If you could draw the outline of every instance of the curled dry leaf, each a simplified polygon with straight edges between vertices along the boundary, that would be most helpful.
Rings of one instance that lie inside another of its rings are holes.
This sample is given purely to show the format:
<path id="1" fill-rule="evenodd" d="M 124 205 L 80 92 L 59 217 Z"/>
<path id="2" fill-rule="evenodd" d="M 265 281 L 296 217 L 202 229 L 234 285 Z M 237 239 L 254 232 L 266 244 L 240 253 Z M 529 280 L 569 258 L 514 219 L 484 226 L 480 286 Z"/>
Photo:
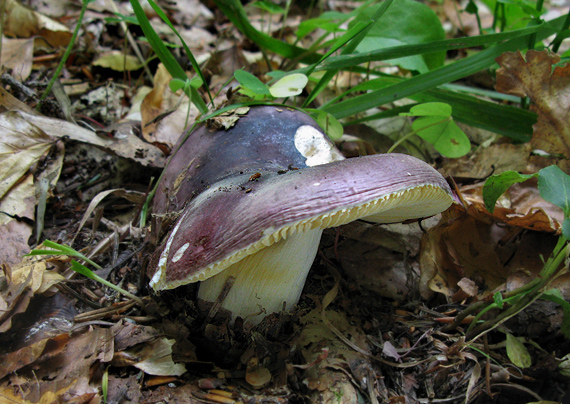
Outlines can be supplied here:
<path id="1" fill-rule="evenodd" d="M 88 130 L 69 122 L 43 116 L 33 115 L 20 111 L 11 111 L 0 114 L 0 122 L 4 115 L 8 116 L 12 119 L 22 124 L 26 123 L 42 129 L 48 135 L 53 138 L 65 138 L 89 144 L 121 157 L 135 160 L 144 166 L 157 167 L 164 167 L 165 161 L 164 154 L 156 147 L 141 140 L 134 133 L 125 133 L 123 138 L 119 139 L 98 136 L 95 132 Z"/>
<path id="2" fill-rule="evenodd" d="M 496 59 L 501 67 L 497 71 L 497 91 L 521 97 L 528 97 L 532 100 L 531 110 L 538 114 L 538 121 L 533 127 L 534 131 L 531 143 L 533 147 L 547 152 L 551 154 L 558 154 L 570 159 L 570 64 L 554 67 L 560 61 L 560 57 L 547 51 L 541 51 L 529 50 L 524 58 L 520 52 L 507 52 Z M 561 168 L 568 172 L 570 171 L 570 165 L 567 161 L 561 162 Z"/>
<path id="3" fill-rule="evenodd" d="M 174 145 L 185 128 L 185 124 L 189 106 L 190 106 L 190 112 L 188 116 L 188 123 L 191 124 L 199 112 L 194 106 L 189 104 L 189 100 L 180 89 L 175 93 L 170 89 L 169 84 L 172 78 L 164 66 L 160 63 L 154 78 L 154 88 L 144 99 L 140 108 L 142 117 L 143 137 L 149 142 L 158 142 L 166 144 L 170 148 Z"/>
<path id="4" fill-rule="evenodd" d="M 4 32 L 6 35 L 26 38 L 30 38 L 38 35 L 45 39 L 50 45 L 56 48 L 67 46 L 70 40 L 72 35 L 69 29 L 65 26 L 56 21 L 21 4 L 15 0 L 8 0 L 6 3 Z"/>
<path id="5" fill-rule="evenodd" d="M 467 297 L 465 293 L 457 293 L 464 290 L 460 287 L 469 279 L 475 283 L 469 287 L 471 295 L 477 286 L 478 290 L 475 299 L 482 299 L 490 296 L 498 288 L 504 289 L 507 282 L 518 272 L 537 275 L 543 266 L 540 256 L 548 256 L 557 240 L 556 236 L 549 237 L 541 232 L 523 232 L 520 227 L 506 226 L 482 215 L 473 215 L 457 205 L 454 205 L 444 213 L 440 224 L 429 230 L 422 240 L 420 259 L 421 276 L 420 281 L 420 292 L 425 299 L 430 298 L 434 292 L 461 299 Z"/>
<path id="6" fill-rule="evenodd" d="M 44 293 L 54 285 L 66 279 L 59 274 L 53 271 L 47 270 L 45 260 L 38 260 L 37 257 L 25 257 L 22 261 L 20 265 L 12 269 L 12 276 L 8 287 L 0 296 L 0 308 L 4 310 L 0 314 L 0 332 L 4 332 L 11 328 L 12 316 L 25 312 L 30 302 L 31 298 L 35 295 Z"/>
<path id="7" fill-rule="evenodd" d="M 34 219 L 34 210 L 39 193 L 37 189 L 41 179 L 47 179 L 48 188 L 55 186 L 61 170 L 63 158 L 63 147 L 54 147 L 56 138 L 47 134 L 39 127 L 22 118 L 17 112 L 7 112 L 0 115 L 0 213 L 0 236 L 3 242 L 3 248 L 0 253 L 0 261 L 12 265 L 19 264 L 21 256 L 29 252 L 28 240 L 32 232 L 32 223 Z M 49 151 L 53 150 L 49 158 L 44 161 L 44 170 L 40 173 L 34 172 L 34 168 L 43 157 L 47 156 Z"/>

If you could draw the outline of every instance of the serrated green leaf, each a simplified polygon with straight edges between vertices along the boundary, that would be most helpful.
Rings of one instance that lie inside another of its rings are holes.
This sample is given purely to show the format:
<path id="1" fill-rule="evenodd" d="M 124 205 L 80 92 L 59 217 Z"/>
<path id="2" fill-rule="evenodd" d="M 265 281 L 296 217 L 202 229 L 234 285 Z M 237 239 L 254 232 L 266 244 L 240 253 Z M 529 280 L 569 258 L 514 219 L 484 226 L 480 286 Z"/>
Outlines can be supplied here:
<path id="1" fill-rule="evenodd" d="M 528 351 L 522 342 L 511 334 L 507 332 L 506 337 L 506 347 L 507 355 L 511 361 L 514 365 L 524 369 L 525 368 L 530 367 L 532 363 L 532 359 Z"/>
<path id="2" fill-rule="evenodd" d="M 538 189 L 542 198 L 550 202 L 559 207 L 563 210 L 566 217 L 570 216 L 570 177 L 558 167 L 553 165 L 542 169 L 538 172 Z"/>
<path id="3" fill-rule="evenodd" d="M 523 174 L 513 171 L 506 171 L 500 174 L 490 176 L 486 181 L 483 188 L 483 198 L 486 209 L 493 214 L 496 202 L 502 194 L 504 194 L 509 187 L 514 184 L 525 181 L 538 175 L 536 174 Z"/>

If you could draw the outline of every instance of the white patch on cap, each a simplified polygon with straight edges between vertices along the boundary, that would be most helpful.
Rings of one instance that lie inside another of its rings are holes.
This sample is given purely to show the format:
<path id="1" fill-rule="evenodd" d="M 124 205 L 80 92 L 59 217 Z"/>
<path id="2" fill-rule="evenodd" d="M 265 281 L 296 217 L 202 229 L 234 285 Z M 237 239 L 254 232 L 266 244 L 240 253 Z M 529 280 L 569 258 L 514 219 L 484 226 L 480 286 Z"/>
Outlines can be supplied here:
<path id="1" fill-rule="evenodd" d="M 312 126 L 306 125 L 298 127 L 294 139 L 295 148 L 306 158 L 306 166 L 314 166 L 345 159 L 342 155 L 330 140 L 321 132 Z"/>
<path id="2" fill-rule="evenodd" d="M 189 246 L 189 243 L 186 243 L 178 249 L 174 255 L 172 259 L 172 262 L 176 262 L 181 259 L 184 253 Z"/>
<path id="3" fill-rule="evenodd" d="M 175 227 L 169 237 L 165 247 L 161 255 L 157 266 L 157 270 L 153 276 L 150 282 L 150 286 L 157 290 L 161 287 L 164 280 L 169 251 L 170 251 L 170 247 L 181 224 L 186 213 L 183 217 L 182 216 Z"/>

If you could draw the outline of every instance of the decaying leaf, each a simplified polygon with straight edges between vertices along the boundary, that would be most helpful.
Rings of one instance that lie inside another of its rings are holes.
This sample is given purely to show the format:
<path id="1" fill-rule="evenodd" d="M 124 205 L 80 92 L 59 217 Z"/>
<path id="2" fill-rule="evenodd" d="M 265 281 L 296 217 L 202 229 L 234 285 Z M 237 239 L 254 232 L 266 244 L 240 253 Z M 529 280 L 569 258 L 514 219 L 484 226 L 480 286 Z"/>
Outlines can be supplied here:
<path id="1" fill-rule="evenodd" d="M 30 38 L 38 35 L 42 37 L 53 47 L 66 47 L 70 40 L 72 35 L 67 27 L 54 20 L 23 5 L 19 2 L 15 0 L 9 0 L 6 2 L 4 32 L 6 35 L 26 38 Z"/>
<path id="2" fill-rule="evenodd" d="M 142 65 L 138 59 L 134 56 L 126 54 L 120 51 L 111 51 L 104 53 L 100 54 L 97 59 L 92 62 L 92 65 L 111 69 L 117 71 L 121 72 L 128 71 L 134 71 L 142 68 Z"/>
<path id="3" fill-rule="evenodd" d="M 147 342 L 128 349 L 122 352 L 123 357 L 131 358 L 130 363 L 124 363 L 138 368 L 151 375 L 168 376 L 173 375 L 178 376 L 186 372 L 186 367 L 182 364 L 175 364 L 172 359 L 172 346 L 176 341 L 162 337 L 164 338 L 158 338 L 153 341 Z"/>
<path id="4" fill-rule="evenodd" d="M 110 361 L 113 355 L 113 337 L 111 329 L 95 328 L 91 330 L 75 334 L 70 338 L 64 335 L 47 342 L 40 357 L 18 371 L 18 378 L 5 378 L 0 385 L 0 397 L 15 397 L 17 403 L 38 403 L 69 402 L 73 399 L 77 402 L 85 402 L 99 394 L 100 379 L 102 372 L 96 368 Z M 80 400 L 81 396 L 86 399 Z"/>
<path id="5" fill-rule="evenodd" d="M 44 294 L 49 288 L 65 279 L 64 277 L 53 271 L 47 270 L 45 260 L 41 260 L 36 257 L 25 257 L 19 265 L 12 269 L 12 274 L 8 288 L 0 294 L 0 307 L 5 307 L 4 311 L 0 314 L 0 332 L 5 332 L 10 328 L 13 315 L 25 312 L 32 297 L 37 294 Z"/>
<path id="6" fill-rule="evenodd" d="M 1 60 L 5 68 L 11 69 L 12 76 L 18 80 L 22 81 L 28 78 L 32 70 L 34 39 L 22 39 L 2 38 L 2 49 Z"/>
<path id="7" fill-rule="evenodd" d="M 142 103 L 141 108 L 143 135 L 148 142 L 158 142 L 167 144 L 170 148 L 174 145 L 184 130 L 187 116 L 190 125 L 198 115 L 198 111 L 194 105 L 189 103 L 189 99 L 183 93 L 180 89 L 174 94 L 169 86 L 172 77 L 165 68 L 164 65 L 160 64 L 154 78 L 154 87 L 152 91 L 146 95 Z M 188 115 L 188 110 L 190 105 L 190 111 Z"/>
<path id="8" fill-rule="evenodd" d="M 0 261 L 12 265 L 18 264 L 21 256 L 29 252 L 28 241 L 32 231 L 32 223 L 35 218 L 34 212 L 39 192 L 39 185 L 43 179 L 46 185 L 44 191 L 48 192 L 57 183 L 63 162 L 63 144 L 56 145 L 57 138 L 50 136 L 37 126 L 24 119 L 16 112 L 5 112 L 0 115 L 0 213 L 0 234 L 2 238 L 4 247 L 0 253 Z M 41 171 L 36 170 L 40 167 L 41 162 Z"/>
<path id="9" fill-rule="evenodd" d="M 467 297 L 458 284 L 464 278 L 468 278 L 476 284 L 479 290 L 476 299 L 488 298 L 496 288 L 504 288 L 512 276 L 522 270 L 529 274 L 538 274 L 544 265 L 539 257 L 549 255 L 556 241 L 556 236 L 549 237 L 540 232 L 522 232 L 520 228 L 499 224 L 488 216 L 484 218 L 478 214 L 474 216 L 457 206 L 453 206 L 444 213 L 441 223 L 428 231 L 422 240 L 422 247 L 420 257 L 421 276 L 420 290 L 424 298 L 428 298 L 435 292 L 461 300 Z M 474 290 L 472 285 L 469 290 Z"/>
<path id="10" fill-rule="evenodd" d="M 529 50 L 524 58 L 520 52 L 508 52 L 498 57 L 497 61 L 501 67 L 497 72 L 497 91 L 521 97 L 528 97 L 532 100 L 531 109 L 538 114 L 538 121 L 533 127 L 534 131 L 532 139 L 533 147 L 555 155 L 563 155 L 566 159 L 570 158 L 570 108 L 570 64 L 553 67 L 560 61 L 560 57 L 546 50 L 542 51 Z M 562 168 L 568 173 L 570 166 L 567 162 L 561 162 Z"/>
<path id="11" fill-rule="evenodd" d="M 156 167 L 163 167 L 165 163 L 165 159 L 163 153 L 156 147 L 150 144 L 144 142 L 132 133 L 127 133 L 125 137 L 121 139 L 116 139 L 108 137 L 100 137 L 95 132 L 88 130 L 69 122 L 43 116 L 33 115 L 20 111 L 12 111 L 0 114 L 0 124 L 3 120 L 10 119 L 20 125 L 30 125 L 36 128 L 40 128 L 51 138 L 67 138 L 92 145 L 119 156 L 134 160 L 145 166 Z"/>

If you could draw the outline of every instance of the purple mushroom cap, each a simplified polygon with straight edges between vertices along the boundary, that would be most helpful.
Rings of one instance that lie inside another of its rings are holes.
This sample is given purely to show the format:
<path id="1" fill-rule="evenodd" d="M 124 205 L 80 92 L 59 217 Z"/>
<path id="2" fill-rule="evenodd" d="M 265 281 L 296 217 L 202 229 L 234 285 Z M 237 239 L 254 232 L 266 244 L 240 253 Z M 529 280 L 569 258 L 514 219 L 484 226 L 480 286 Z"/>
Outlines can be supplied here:
<path id="1" fill-rule="evenodd" d="M 343 160 L 315 123 L 305 114 L 293 110 L 281 115 L 274 113 L 274 107 L 254 108 L 230 130 L 208 133 L 205 128 L 197 131 L 186 140 L 192 147 L 183 146 L 173 159 L 169 168 L 173 173 L 166 179 L 158 212 L 184 208 L 162 246 L 157 266 L 150 283 L 155 290 L 169 289 L 201 280 L 199 298 L 209 302 L 215 301 L 230 275 L 236 279 L 223 303 L 224 308 L 255 323 L 263 318 L 263 314 L 289 309 L 297 303 L 307 275 L 315 256 L 323 229 L 341 225 L 362 218 L 380 223 L 391 223 L 432 216 L 446 209 L 452 202 L 452 193 L 445 179 L 431 166 L 411 156 L 399 154 L 376 155 Z M 177 187 L 176 199 L 167 195 L 182 181 L 187 183 Z M 263 118 L 269 115 L 264 125 L 255 126 L 254 122 Z M 255 137 L 257 133 L 264 144 L 243 136 Z M 317 141 L 304 142 L 307 133 Z M 176 172 L 181 167 L 188 167 L 182 176 Z M 325 164 L 314 156 L 324 156 Z M 191 170 L 193 178 L 185 180 Z M 319 147 L 327 149 L 321 153 Z"/>

